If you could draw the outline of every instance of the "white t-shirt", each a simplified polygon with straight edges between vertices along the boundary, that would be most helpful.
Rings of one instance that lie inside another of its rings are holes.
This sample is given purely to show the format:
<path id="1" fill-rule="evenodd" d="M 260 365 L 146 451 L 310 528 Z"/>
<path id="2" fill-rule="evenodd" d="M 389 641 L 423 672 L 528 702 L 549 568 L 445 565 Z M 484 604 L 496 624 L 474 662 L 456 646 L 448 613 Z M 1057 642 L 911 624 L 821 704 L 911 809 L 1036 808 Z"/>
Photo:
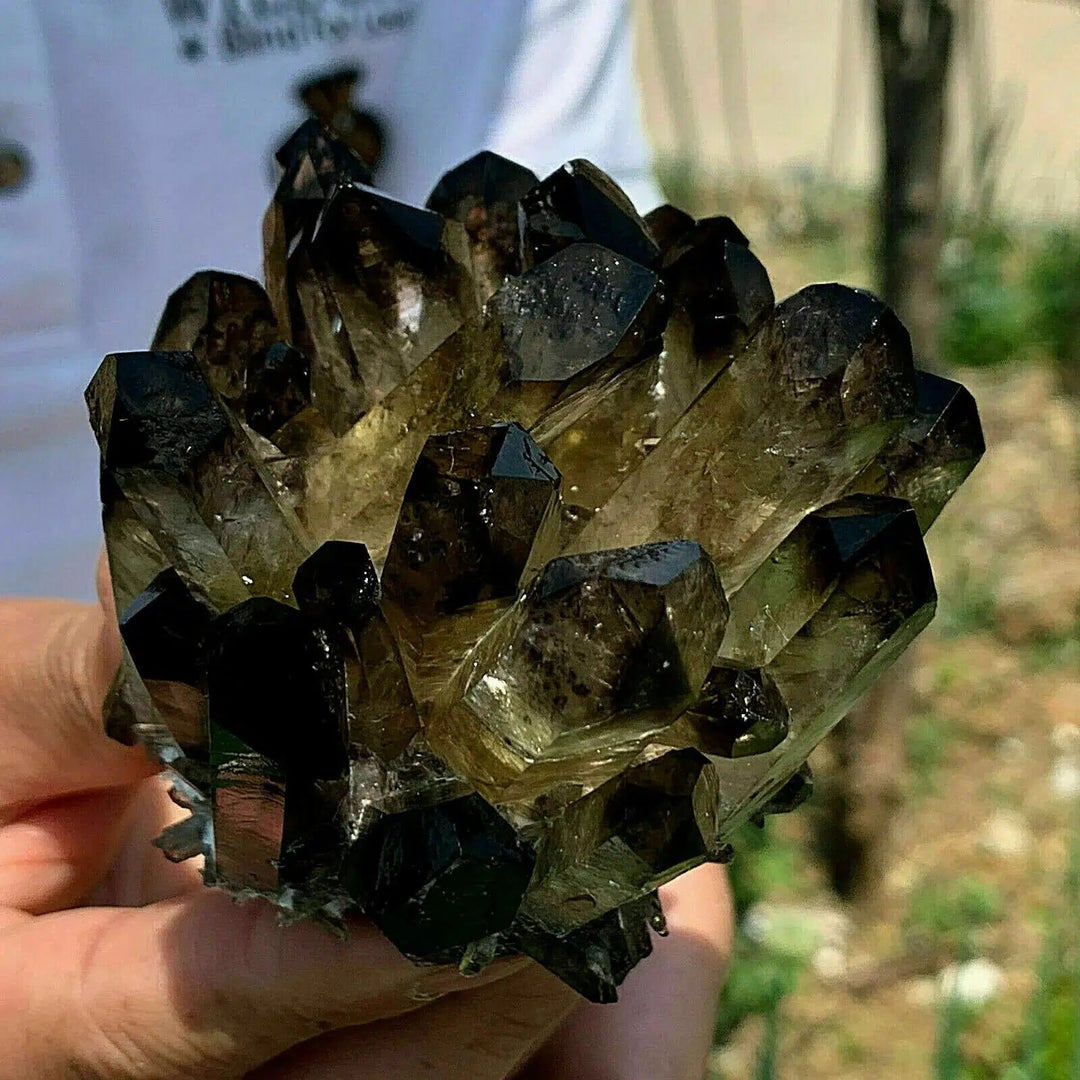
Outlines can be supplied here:
<path id="1" fill-rule="evenodd" d="M 545 174 L 572 157 L 588 157 L 616 177 L 643 210 L 658 202 L 640 123 L 626 0 L 79 0 L 0 0 L 0 143 L 21 157 L 27 174 L 21 186 L 0 192 L 0 593 L 88 595 L 100 535 L 95 449 L 82 406 L 81 393 L 104 352 L 146 348 L 167 295 L 194 271 L 207 266 L 261 276 L 260 219 L 273 187 L 272 152 L 305 116 L 296 87 L 344 63 L 364 70 L 356 104 L 380 117 L 388 139 L 377 183 L 402 199 L 421 202 L 443 172 L 486 146 Z"/>

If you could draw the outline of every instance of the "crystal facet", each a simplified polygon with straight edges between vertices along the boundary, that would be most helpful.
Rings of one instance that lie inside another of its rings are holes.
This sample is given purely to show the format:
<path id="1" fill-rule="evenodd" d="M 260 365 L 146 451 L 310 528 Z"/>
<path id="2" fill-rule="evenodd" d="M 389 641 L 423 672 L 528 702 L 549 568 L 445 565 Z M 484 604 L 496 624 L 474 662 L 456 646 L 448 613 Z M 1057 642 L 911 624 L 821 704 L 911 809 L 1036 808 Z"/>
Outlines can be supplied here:
<path id="1" fill-rule="evenodd" d="M 618 768 L 618 758 L 631 754 L 682 711 L 700 690 L 722 638 L 728 606 L 710 559 L 696 543 L 684 541 L 560 558 L 549 562 L 522 599 L 477 645 L 428 726 L 428 737 L 439 754 L 495 802 L 538 795 L 556 773 L 565 781 L 593 787 Z"/>

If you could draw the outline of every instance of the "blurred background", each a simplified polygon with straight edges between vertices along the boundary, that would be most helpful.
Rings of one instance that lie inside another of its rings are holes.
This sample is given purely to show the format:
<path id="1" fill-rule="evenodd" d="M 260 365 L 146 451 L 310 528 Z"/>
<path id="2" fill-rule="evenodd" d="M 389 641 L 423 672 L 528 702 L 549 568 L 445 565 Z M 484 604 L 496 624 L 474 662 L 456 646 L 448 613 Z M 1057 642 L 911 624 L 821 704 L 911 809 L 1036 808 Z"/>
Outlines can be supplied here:
<path id="1" fill-rule="evenodd" d="M 698 215 L 727 213 L 739 223 L 772 275 L 778 299 L 812 281 L 831 280 L 872 288 L 897 307 L 913 334 L 919 364 L 963 380 L 979 401 L 989 451 L 926 538 L 941 592 L 938 617 L 900 666 L 815 754 L 816 793 L 804 809 L 744 834 L 732 870 L 740 918 L 734 966 L 720 1006 L 712 1078 L 964 1078 L 968 1080 L 1074 1080 L 1080 1076 L 1080 575 L 1078 456 L 1080 392 L 1080 3 L 1020 0 L 637 0 L 634 16 L 647 123 L 666 197 Z"/>
<path id="2" fill-rule="evenodd" d="M 811 802 L 797 813 L 748 828 L 732 868 L 740 930 L 709 1067 L 713 1080 L 1080 1080 L 1080 0 L 632 0 L 646 125 L 666 198 L 698 216 L 726 213 L 737 221 L 768 268 L 778 299 L 813 281 L 832 280 L 875 289 L 911 328 L 919 364 L 962 380 L 978 398 L 989 451 L 927 537 L 940 591 L 939 617 L 858 713 L 844 721 L 812 759 L 818 782 Z M 23 562 L 8 560 L 8 587 L 78 594 L 86 589 L 97 539 L 93 451 L 78 393 L 106 346 L 89 348 L 85 370 L 35 365 L 21 384 L 0 365 L 0 527 L 36 535 L 71 564 L 65 579 L 30 572 L 38 541 Z M 153 299 L 140 318 L 152 318 L 165 291 L 205 259 L 189 246 L 182 212 L 169 232 L 158 219 L 190 175 L 174 168 L 176 186 L 147 188 L 162 241 L 142 265 L 129 236 L 129 162 L 122 153 L 100 153 L 98 189 L 115 193 L 121 229 L 102 232 L 116 272 L 97 291 Z M 291 58 L 258 60 L 280 77 L 266 131 L 253 132 L 247 164 L 227 186 L 211 168 L 200 178 L 209 192 L 233 192 L 245 215 L 224 208 L 236 243 L 211 228 L 190 238 L 236 269 L 254 272 L 268 146 L 303 116 Z M 142 127 L 187 160 L 187 141 L 208 133 L 193 104 L 183 139 L 172 139 L 177 96 L 161 97 Z M 178 24 L 207 6 L 185 0 L 145 6 L 146 38 L 175 60 L 163 10 Z M 68 524 L 38 495 L 36 476 L 54 492 L 66 483 L 94 535 L 78 537 L 67 558 Z M 17 145 L 0 139 L 0 191 L 48 196 L 47 184 L 31 182 Z M 333 105 L 343 93 L 349 119 L 358 68 L 299 85 L 301 100 Z M 182 39 L 188 96 L 216 88 L 196 37 Z M 421 144 L 410 117 L 426 115 L 424 100 L 405 108 L 391 134 Z M 541 59 L 592 51 L 590 41 L 545 40 Z M 107 347 L 140 347 L 145 334 L 101 325 Z M 459 82 L 460 57 L 439 39 L 445 91 Z M 18 64 L 0 64 L 17 101 L 35 88 Z M 536 100 L 549 68 L 541 63 L 520 96 Z M 59 249 L 67 243 L 27 218 L 34 255 L 46 233 Z M 50 2 L 53 22 L 77 22 L 77 6 Z M 602 6 L 610 16 L 611 41 L 621 42 L 622 5 Z M 17 328 L 31 290 L 9 305 L 7 326 Z M 581 130 L 565 132 L 572 153 L 548 147 L 555 162 L 577 151 Z M 67 402 L 65 413 L 32 412 L 40 398 Z M 614 99 L 631 87 L 629 68 L 605 92 Z M 469 25 L 459 27 L 461 51 L 477 47 Z M 549 0 L 553 24 L 576 6 Z M 596 96 L 587 77 L 571 104 Z"/>

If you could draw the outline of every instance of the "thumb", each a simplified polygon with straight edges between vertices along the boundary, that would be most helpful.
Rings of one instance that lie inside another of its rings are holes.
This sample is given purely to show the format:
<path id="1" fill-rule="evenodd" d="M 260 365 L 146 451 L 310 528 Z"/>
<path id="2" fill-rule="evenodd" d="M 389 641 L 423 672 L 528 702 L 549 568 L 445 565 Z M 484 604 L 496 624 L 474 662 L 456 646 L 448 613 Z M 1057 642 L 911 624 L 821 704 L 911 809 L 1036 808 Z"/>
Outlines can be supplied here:
<path id="1" fill-rule="evenodd" d="M 308 922 L 281 927 L 274 909 L 262 900 L 238 905 L 216 890 L 206 889 L 138 909 L 87 908 L 39 916 L 17 915 L 0 925 L 0 1042 L 6 1048 L 0 1064 L 2 1080 L 27 1080 L 44 1076 L 102 1077 L 111 1080 L 185 1080 L 238 1077 L 294 1045 L 330 1030 L 395 1016 L 445 994 L 484 984 L 506 974 L 531 970 L 527 962 L 511 961 L 492 966 L 483 976 L 467 979 L 448 968 L 416 968 L 368 923 L 357 923 L 344 941 Z"/>

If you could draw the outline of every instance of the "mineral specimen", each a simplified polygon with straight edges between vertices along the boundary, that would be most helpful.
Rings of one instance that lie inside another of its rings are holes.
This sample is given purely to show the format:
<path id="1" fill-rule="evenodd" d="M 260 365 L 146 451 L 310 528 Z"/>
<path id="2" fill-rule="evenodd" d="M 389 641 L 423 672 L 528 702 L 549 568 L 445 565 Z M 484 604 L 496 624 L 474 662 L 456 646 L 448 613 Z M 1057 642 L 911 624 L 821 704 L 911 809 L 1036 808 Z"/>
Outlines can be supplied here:
<path id="1" fill-rule="evenodd" d="M 476 971 L 496 956 L 525 952 L 592 1000 L 607 1001 L 664 926 L 656 889 L 695 864 L 727 860 L 738 824 L 794 808 L 811 791 L 805 756 L 933 615 L 935 594 L 922 536 L 983 450 L 975 403 L 960 385 L 914 370 L 907 333 L 884 303 L 857 289 L 817 284 L 776 305 L 767 273 L 734 223 L 662 207 L 642 219 L 616 185 L 591 163 L 576 160 L 545 179 L 487 152 L 447 173 L 421 210 L 373 191 L 365 163 L 312 120 L 281 148 L 282 176 L 264 224 L 267 287 L 232 274 L 201 270 L 169 298 L 150 352 L 107 356 L 86 394 L 101 450 L 103 516 L 125 654 L 105 721 L 114 738 L 143 742 L 172 772 L 175 799 L 192 813 L 156 842 L 174 860 L 203 855 L 207 883 L 272 898 L 290 913 L 346 926 L 349 914 L 365 914 L 410 958 Z"/>

